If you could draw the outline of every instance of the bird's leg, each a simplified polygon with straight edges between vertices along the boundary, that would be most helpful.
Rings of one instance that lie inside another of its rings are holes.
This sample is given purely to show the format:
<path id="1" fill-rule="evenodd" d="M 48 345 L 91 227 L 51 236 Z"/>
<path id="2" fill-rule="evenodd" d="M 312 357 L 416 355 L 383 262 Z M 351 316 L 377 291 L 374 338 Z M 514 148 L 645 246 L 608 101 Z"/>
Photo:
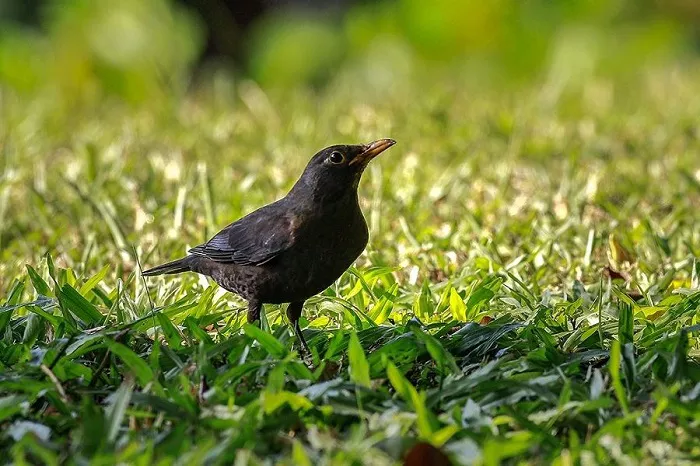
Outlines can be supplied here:
<path id="1" fill-rule="evenodd" d="M 292 325 L 293 329 L 301 344 L 304 349 L 310 356 L 311 352 L 301 330 L 299 323 L 299 319 L 302 311 L 304 302 L 302 301 L 299 301 L 290 303 L 287 309 L 286 313 L 289 320 Z"/>
<path id="2" fill-rule="evenodd" d="M 250 300 L 248 304 L 248 308 L 247 317 L 248 323 L 253 323 L 260 320 L 260 316 L 262 308 L 262 303 L 258 301 L 254 300 Z"/>

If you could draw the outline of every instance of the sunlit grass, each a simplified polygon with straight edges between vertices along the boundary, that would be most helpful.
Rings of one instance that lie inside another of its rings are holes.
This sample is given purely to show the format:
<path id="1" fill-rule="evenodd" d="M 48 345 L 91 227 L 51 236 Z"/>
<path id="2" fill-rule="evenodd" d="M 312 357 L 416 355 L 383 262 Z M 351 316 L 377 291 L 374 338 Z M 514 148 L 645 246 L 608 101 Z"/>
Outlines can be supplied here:
<path id="1" fill-rule="evenodd" d="M 595 80 L 553 102 L 546 89 L 534 87 L 494 94 L 477 92 L 455 76 L 407 82 L 379 93 L 355 76 L 342 77 L 326 91 L 270 94 L 250 83 L 216 79 L 184 99 L 138 109 L 111 102 L 77 106 L 69 113 L 49 99 L 30 102 L 4 93 L 0 195 L 0 373 L 0 445 L 18 458 L 51 462 L 71 457 L 96 458 L 107 463 L 178 459 L 182 462 L 285 461 L 289 464 L 392 464 L 419 438 L 443 449 L 457 462 L 491 464 L 510 458 L 531 458 L 530 462 L 591 463 L 697 460 L 699 423 L 698 308 L 700 304 L 700 126 L 699 73 L 678 70 L 646 74 L 631 85 Z M 302 324 L 314 354 L 311 368 L 302 363 L 280 307 L 268 305 L 262 331 L 244 324 L 244 302 L 192 274 L 143 280 L 137 270 L 179 256 L 234 219 L 285 194 L 315 150 L 334 143 L 367 141 L 392 136 L 399 144 L 372 163 L 359 190 L 372 235 L 366 252 L 338 283 L 307 303 Z"/>

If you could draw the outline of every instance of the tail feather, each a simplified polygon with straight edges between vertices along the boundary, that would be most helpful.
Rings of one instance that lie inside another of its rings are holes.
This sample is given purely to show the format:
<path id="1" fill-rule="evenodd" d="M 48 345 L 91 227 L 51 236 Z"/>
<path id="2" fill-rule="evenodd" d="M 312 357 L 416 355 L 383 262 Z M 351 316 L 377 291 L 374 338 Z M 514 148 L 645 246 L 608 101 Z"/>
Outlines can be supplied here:
<path id="1" fill-rule="evenodd" d="M 192 270 L 191 269 L 189 263 L 189 256 L 184 258 L 180 259 L 163 264 L 144 271 L 142 273 L 143 276 L 153 276 L 165 274 L 176 274 Z"/>

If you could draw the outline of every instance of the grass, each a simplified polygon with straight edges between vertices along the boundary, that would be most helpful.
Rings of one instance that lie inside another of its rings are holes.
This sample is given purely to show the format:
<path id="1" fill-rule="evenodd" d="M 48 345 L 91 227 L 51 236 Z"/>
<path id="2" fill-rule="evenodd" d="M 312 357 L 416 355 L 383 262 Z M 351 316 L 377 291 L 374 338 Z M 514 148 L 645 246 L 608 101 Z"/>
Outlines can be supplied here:
<path id="1" fill-rule="evenodd" d="M 266 93 L 251 83 L 212 78 L 185 97 L 134 108 L 110 101 L 69 103 L 54 96 L 28 98 L 2 92 L 0 217 L 0 448 L 11 463 L 171 464 L 397 464 L 408 452 L 418 456 L 431 443 L 458 464 L 691 464 L 700 460 L 700 125 L 700 69 L 688 67 L 643 73 L 626 84 L 600 78 L 553 96 L 548 87 L 532 86 L 510 91 L 486 92 L 458 75 L 403 79 L 387 88 L 352 73 L 342 74 L 326 90 Z M 235 218 L 286 193 L 312 152 L 331 143 L 364 141 L 392 136 L 399 144 L 374 162 L 359 187 L 372 238 L 364 255 L 334 286 L 307 302 L 302 325 L 314 355 L 310 368 L 301 361 L 281 307 L 268 305 L 261 329 L 244 324 L 244 302 L 195 275 L 142 280 L 137 270 L 180 255 Z"/>

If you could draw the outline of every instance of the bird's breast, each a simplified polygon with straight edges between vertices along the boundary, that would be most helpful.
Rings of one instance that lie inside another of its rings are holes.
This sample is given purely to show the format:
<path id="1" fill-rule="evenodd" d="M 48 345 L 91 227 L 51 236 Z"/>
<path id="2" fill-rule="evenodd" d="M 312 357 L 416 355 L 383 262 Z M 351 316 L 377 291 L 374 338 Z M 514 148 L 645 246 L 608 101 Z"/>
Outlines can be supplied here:
<path id="1" fill-rule="evenodd" d="M 265 280 L 261 280 L 260 294 L 266 302 L 287 302 L 305 299 L 322 291 L 339 278 L 363 251 L 368 241 L 368 229 L 359 207 L 327 213 L 321 217 L 304 219 L 299 226 L 294 244 L 275 260 L 264 266 Z"/>
<path id="2" fill-rule="evenodd" d="M 305 239 L 297 244 L 289 259 L 295 261 L 298 270 L 304 270 L 309 285 L 321 282 L 324 288 L 334 281 L 354 262 L 364 249 L 368 241 L 368 230 L 364 218 L 358 207 L 357 212 L 338 212 L 338 215 L 330 216 L 310 224 L 305 234 L 298 236 Z"/>
<path id="3" fill-rule="evenodd" d="M 346 212 L 315 223 L 313 230 L 306 237 L 310 239 L 305 249 L 314 256 L 314 262 L 324 267 L 335 265 L 348 267 L 362 252 L 368 242 L 368 230 L 364 218 L 359 210 L 350 214 Z"/>

